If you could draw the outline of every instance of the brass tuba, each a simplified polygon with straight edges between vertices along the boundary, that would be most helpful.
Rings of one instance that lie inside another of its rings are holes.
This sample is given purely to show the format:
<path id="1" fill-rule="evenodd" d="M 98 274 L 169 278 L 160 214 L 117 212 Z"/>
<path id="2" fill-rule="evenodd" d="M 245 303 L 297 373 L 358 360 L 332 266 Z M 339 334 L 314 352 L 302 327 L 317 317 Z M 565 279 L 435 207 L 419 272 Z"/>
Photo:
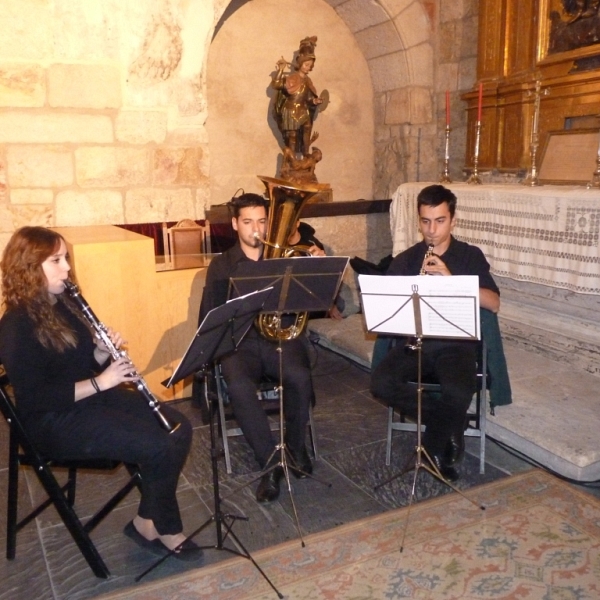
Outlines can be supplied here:
<path id="1" fill-rule="evenodd" d="M 262 241 L 264 245 L 263 259 L 280 258 L 286 258 L 294 256 L 308 255 L 308 247 L 299 246 L 289 247 L 288 240 L 301 211 L 310 198 L 320 191 L 317 186 L 307 185 L 297 185 L 285 180 L 264 176 L 258 176 L 265 185 L 270 203 L 266 236 Z M 296 313 L 295 322 L 289 327 L 281 328 L 281 319 L 279 314 L 260 314 L 256 320 L 256 325 L 261 334 L 267 339 L 272 341 L 289 340 L 297 338 L 305 329 L 308 321 L 308 312 Z"/>

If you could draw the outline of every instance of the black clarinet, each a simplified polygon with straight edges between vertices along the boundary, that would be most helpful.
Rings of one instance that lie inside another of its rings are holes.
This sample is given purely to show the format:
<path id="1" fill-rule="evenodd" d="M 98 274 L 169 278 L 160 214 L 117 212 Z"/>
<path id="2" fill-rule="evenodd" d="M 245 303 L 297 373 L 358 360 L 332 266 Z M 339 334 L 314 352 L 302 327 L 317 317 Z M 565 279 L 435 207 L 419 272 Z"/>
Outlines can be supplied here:
<path id="1" fill-rule="evenodd" d="M 64 283 L 66 290 L 70 297 L 81 311 L 85 319 L 94 331 L 97 338 L 103 342 L 114 360 L 121 358 L 126 358 L 132 365 L 133 370 L 129 374 L 140 378 L 135 384 L 137 389 L 147 401 L 149 406 L 159 421 L 160 425 L 169 433 L 173 433 L 180 425 L 179 423 L 172 424 L 162 413 L 160 409 L 160 402 L 152 393 L 144 380 L 134 367 L 126 351 L 118 349 L 111 340 L 108 334 L 108 328 L 98 319 L 85 299 L 81 294 L 77 285 L 67 279 Z"/>

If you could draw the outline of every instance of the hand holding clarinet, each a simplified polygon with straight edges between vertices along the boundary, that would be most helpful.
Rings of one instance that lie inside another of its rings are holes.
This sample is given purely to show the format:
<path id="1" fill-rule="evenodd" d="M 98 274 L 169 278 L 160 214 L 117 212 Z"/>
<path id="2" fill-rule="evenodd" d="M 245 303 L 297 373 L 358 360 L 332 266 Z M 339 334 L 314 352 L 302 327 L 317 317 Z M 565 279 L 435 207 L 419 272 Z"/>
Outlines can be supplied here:
<path id="1" fill-rule="evenodd" d="M 99 365 L 103 365 L 111 356 L 113 360 L 105 370 L 95 378 L 101 391 L 114 387 L 122 383 L 134 383 L 140 380 L 140 377 L 128 356 L 121 349 L 126 342 L 122 339 L 121 334 L 113 331 L 110 327 L 104 331 L 103 329 L 99 335 L 96 331 L 96 348 L 94 352 L 94 356 Z M 117 351 L 116 358 L 110 350 L 111 347 Z M 110 348 L 104 340 L 105 337 L 110 344 Z"/>
<path id="2" fill-rule="evenodd" d="M 85 299 L 80 293 L 78 287 L 72 282 L 67 279 L 64 283 L 66 291 L 82 313 L 83 316 L 93 330 L 98 341 L 95 353 L 100 353 L 100 358 L 105 357 L 107 352 L 112 357 L 113 361 L 100 377 L 106 373 L 108 377 L 106 381 L 118 381 L 115 385 L 125 381 L 134 382 L 138 391 L 142 394 L 161 425 L 167 432 L 172 433 L 179 427 L 179 423 L 171 424 L 160 410 L 160 402 L 154 397 L 147 384 L 136 370 L 126 352 L 120 348 L 123 342 L 120 334 L 113 332 L 98 319 Z M 96 379 L 97 391 L 102 391 Z M 95 378 L 91 378 L 94 384 Z"/>

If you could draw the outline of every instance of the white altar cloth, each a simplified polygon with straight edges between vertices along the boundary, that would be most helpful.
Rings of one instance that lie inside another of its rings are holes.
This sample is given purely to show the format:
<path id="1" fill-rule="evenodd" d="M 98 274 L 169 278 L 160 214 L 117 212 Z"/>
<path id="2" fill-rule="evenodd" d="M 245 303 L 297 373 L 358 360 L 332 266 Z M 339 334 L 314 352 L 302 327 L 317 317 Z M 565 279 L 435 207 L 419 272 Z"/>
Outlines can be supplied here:
<path id="1" fill-rule="evenodd" d="M 575 292 L 600 295 L 600 190 L 566 186 L 545 186 L 530 188 L 519 185 L 498 184 L 492 185 L 469 185 L 465 183 L 447 184 L 457 197 L 455 237 L 481 248 L 490 263 L 493 274 L 504 277 L 567 289 Z M 418 230 L 416 198 L 421 189 L 431 183 L 416 182 L 401 184 L 393 196 L 390 211 L 390 220 L 394 256 L 420 240 L 421 236 Z"/>

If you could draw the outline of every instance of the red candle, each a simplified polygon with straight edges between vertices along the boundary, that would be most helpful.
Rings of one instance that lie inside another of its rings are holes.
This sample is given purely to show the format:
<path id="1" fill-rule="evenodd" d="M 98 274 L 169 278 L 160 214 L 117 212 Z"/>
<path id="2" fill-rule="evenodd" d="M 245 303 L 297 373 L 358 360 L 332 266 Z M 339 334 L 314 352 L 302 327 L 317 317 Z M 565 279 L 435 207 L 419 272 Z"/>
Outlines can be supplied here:
<path id="1" fill-rule="evenodd" d="M 477 121 L 481 122 L 482 114 L 482 104 L 483 88 L 482 83 L 479 83 L 478 98 L 478 112 Z"/>
<path id="2" fill-rule="evenodd" d="M 447 89 L 445 98 L 446 102 L 446 126 L 449 127 L 450 125 L 450 94 L 448 90 Z"/>

